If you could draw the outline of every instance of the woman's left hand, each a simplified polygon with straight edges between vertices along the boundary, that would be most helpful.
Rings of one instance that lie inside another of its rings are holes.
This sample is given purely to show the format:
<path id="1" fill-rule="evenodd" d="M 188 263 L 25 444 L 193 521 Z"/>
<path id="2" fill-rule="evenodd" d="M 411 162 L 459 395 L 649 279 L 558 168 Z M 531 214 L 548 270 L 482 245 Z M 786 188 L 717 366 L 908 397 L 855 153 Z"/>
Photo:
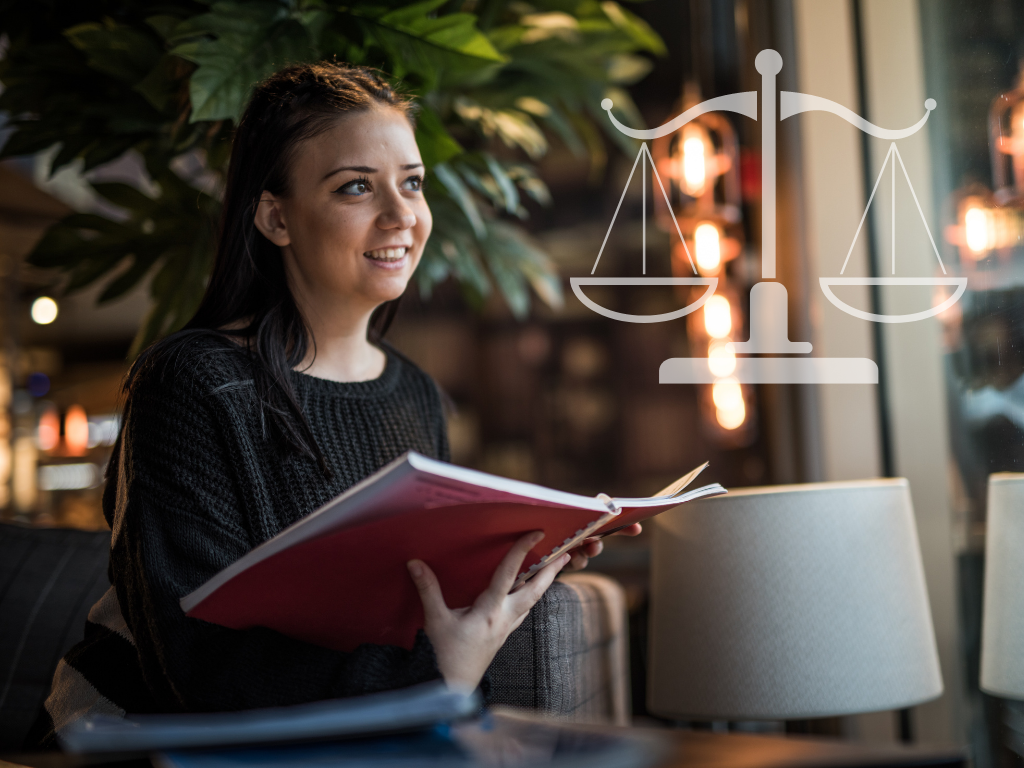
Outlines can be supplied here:
<path id="1" fill-rule="evenodd" d="M 580 547 L 570 551 L 571 559 L 568 565 L 564 567 L 563 571 L 577 571 L 586 568 L 590 558 L 597 556 L 603 551 L 603 540 L 598 537 L 592 537 L 585 540 Z M 635 523 L 609 535 L 616 536 L 637 536 L 643 531 L 640 523 Z"/>

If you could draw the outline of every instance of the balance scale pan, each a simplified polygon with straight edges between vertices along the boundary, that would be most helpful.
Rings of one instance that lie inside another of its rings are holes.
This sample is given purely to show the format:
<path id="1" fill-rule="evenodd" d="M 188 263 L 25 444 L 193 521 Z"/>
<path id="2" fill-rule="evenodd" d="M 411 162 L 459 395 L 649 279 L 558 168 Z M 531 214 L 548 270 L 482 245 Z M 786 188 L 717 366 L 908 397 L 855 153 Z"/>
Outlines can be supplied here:
<path id="1" fill-rule="evenodd" d="M 893 277 L 865 278 L 852 277 L 826 278 L 819 278 L 822 291 L 831 303 L 845 313 L 864 320 L 886 323 L 902 323 L 920 320 L 940 314 L 957 302 L 966 289 L 968 277 L 949 277 L 911 278 Z M 898 315 L 889 315 L 867 312 L 851 306 L 840 300 L 832 291 L 832 286 L 842 285 L 921 286 L 929 286 L 956 285 L 957 289 L 954 294 L 941 303 L 921 312 Z"/>
<path id="2" fill-rule="evenodd" d="M 592 310 L 608 318 L 624 322 L 641 323 L 655 323 L 677 319 L 693 312 L 702 307 L 714 293 L 718 283 L 718 278 L 648 277 L 571 277 L 570 282 L 573 292 L 582 303 Z M 665 286 L 702 285 L 708 287 L 698 300 L 680 309 L 670 312 L 653 315 L 637 315 L 617 312 L 606 308 L 598 304 L 585 295 L 581 287 L 587 285 L 642 286 Z"/>
<path id="3" fill-rule="evenodd" d="M 761 357 L 760 357 L 736 358 L 736 368 L 731 377 L 743 384 L 877 384 L 879 380 L 878 368 L 873 360 L 866 358 Z M 673 358 L 663 361 L 659 371 L 659 384 L 713 384 L 721 378 L 711 372 L 708 358 Z"/>

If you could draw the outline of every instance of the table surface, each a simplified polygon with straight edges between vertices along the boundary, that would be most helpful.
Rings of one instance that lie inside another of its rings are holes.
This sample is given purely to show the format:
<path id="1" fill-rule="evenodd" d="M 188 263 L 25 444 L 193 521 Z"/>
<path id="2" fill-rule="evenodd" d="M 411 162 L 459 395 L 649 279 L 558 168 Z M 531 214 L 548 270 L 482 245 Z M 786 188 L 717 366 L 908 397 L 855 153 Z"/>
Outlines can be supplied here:
<path id="1" fill-rule="evenodd" d="M 606 727 L 566 726 L 572 730 L 595 731 L 605 735 L 617 732 L 666 738 L 665 758 L 657 764 L 666 768 L 809 768 L 816 765 L 825 768 L 870 768 L 928 766 L 955 768 L 967 765 L 965 750 L 953 746 L 933 747 L 862 744 L 834 739 L 799 736 L 764 735 L 657 729 L 633 729 Z M 73 756 L 57 752 L 0 755 L 0 768 L 74 768 L 83 764 Z M 136 761 L 135 766 L 144 765 L 146 761 Z"/>
<path id="2" fill-rule="evenodd" d="M 966 752 L 954 746 L 936 748 L 916 746 L 867 744 L 823 738 L 686 731 L 674 731 L 671 756 L 663 764 L 675 768 L 800 768 L 807 766 L 849 767 L 864 766 L 875 768 L 888 766 L 966 766 Z"/>

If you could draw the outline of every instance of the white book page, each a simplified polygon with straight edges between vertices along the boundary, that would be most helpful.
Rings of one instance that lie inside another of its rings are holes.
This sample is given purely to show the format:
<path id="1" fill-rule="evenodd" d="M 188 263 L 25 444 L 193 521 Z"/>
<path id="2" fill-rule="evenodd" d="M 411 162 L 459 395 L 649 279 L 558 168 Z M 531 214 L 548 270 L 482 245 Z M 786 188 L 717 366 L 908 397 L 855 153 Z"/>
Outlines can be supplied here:
<path id="1" fill-rule="evenodd" d="M 709 462 L 705 462 L 657 493 L 650 497 L 632 498 L 617 498 L 612 500 L 616 506 L 622 508 L 640 506 L 652 506 L 649 502 L 667 499 L 675 498 L 687 487 L 709 466 Z"/>
<path id="2" fill-rule="evenodd" d="M 577 531 L 575 536 L 566 540 L 527 571 L 520 574 L 514 585 L 513 590 L 518 588 L 549 562 L 565 552 L 581 545 L 585 539 L 595 535 L 600 536 L 617 531 L 621 527 L 615 527 L 615 519 L 623 509 L 635 509 L 640 508 L 653 509 L 662 508 L 667 509 L 700 498 L 725 494 L 727 490 L 717 482 L 688 492 L 669 497 L 661 496 L 644 499 L 613 499 L 618 509 L 609 512 L 584 529 Z M 624 501 L 629 502 L 628 506 L 619 504 Z M 605 532 L 606 525 L 613 526 Z"/>
<path id="3" fill-rule="evenodd" d="M 727 493 L 726 489 L 717 482 L 688 492 L 669 497 L 654 497 L 646 499 L 614 499 L 614 503 L 622 509 L 653 508 L 663 507 L 667 508 L 688 502 L 695 499 L 711 495 L 718 495 Z"/>

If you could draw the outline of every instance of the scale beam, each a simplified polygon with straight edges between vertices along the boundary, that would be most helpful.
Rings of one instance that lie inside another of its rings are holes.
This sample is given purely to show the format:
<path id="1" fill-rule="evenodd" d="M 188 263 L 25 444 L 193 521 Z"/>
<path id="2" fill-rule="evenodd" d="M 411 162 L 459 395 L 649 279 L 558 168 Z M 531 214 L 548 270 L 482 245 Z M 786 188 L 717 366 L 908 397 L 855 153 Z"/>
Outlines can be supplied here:
<path id="1" fill-rule="evenodd" d="M 705 114 L 716 111 L 729 111 L 741 114 L 751 119 L 757 120 L 757 91 L 750 91 L 713 98 L 696 105 L 665 124 L 653 129 L 632 129 L 619 122 L 612 112 L 613 104 L 611 99 L 605 98 L 600 105 L 606 112 L 611 122 L 620 132 L 629 137 L 643 141 L 649 141 L 666 136 L 678 130 L 691 121 Z"/>
<path id="2" fill-rule="evenodd" d="M 936 101 L 930 98 L 925 101 L 925 114 L 916 124 L 905 129 L 885 129 L 871 123 L 842 105 L 827 99 L 813 95 L 794 92 L 782 91 L 780 95 L 780 120 L 808 111 L 821 111 L 835 114 L 869 135 L 882 139 L 893 141 L 909 137 L 919 131 L 926 123 L 931 113 L 936 107 Z"/>

